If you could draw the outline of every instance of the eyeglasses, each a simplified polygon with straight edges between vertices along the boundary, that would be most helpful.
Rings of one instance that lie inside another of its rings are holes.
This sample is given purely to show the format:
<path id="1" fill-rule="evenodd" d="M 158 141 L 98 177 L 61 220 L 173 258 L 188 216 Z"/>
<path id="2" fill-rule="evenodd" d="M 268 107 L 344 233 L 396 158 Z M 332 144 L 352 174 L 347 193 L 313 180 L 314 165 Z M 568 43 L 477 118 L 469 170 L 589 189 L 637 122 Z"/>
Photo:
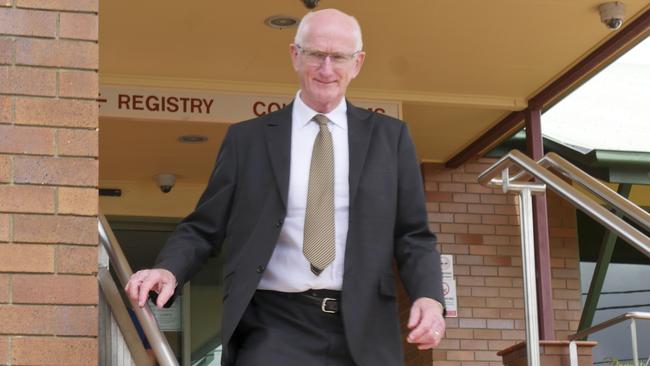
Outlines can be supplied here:
<path id="1" fill-rule="evenodd" d="M 328 57 L 329 57 L 331 63 L 338 66 L 343 65 L 351 61 L 361 50 L 355 52 L 351 54 L 339 53 L 329 53 L 317 50 L 310 49 L 301 47 L 300 45 L 296 44 L 295 46 L 304 57 L 307 63 L 314 66 L 319 66 L 323 64 Z"/>

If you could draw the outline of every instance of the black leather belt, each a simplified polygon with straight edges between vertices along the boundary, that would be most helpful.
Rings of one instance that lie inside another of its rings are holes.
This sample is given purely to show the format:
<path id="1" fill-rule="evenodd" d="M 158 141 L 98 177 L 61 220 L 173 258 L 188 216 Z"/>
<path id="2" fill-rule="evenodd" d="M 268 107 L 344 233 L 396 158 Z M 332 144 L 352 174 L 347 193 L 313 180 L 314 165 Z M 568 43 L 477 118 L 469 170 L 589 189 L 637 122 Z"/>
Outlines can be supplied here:
<path id="1" fill-rule="evenodd" d="M 294 293 L 281 292 L 265 290 L 257 290 L 262 292 L 275 294 L 281 296 L 300 300 L 318 306 L 322 312 L 332 314 L 338 314 L 340 311 L 340 303 L 341 291 L 322 289 L 318 289 L 316 290 L 308 290 L 304 292 Z"/>
<path id="2" fill-rule="evenodd" d="M 340 310 L 340 306 L 339 306 L 341 295 L 340 291 L 330 290 L 309 290 L 301 293 L 297 293 L 301 298 L 306 300 L 316 305 L 320 306 L 321 311 L 325 313 L 337 314 Z"/>

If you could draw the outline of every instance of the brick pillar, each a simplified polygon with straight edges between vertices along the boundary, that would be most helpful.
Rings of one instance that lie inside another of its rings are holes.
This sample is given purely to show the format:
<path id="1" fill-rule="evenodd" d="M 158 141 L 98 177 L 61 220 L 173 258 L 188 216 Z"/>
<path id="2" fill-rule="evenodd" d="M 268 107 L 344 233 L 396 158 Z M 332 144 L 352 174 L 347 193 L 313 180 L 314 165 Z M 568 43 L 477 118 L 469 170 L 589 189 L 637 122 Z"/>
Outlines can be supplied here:
<path id="1" fill-rule="evenodd" d="M 94 0 L 71 1 L 51 0 L 0 0 L 0 365 L 97 364 L 97 254 L 98 114 L 96 101 L 98 90 L 98 2 Z"/>

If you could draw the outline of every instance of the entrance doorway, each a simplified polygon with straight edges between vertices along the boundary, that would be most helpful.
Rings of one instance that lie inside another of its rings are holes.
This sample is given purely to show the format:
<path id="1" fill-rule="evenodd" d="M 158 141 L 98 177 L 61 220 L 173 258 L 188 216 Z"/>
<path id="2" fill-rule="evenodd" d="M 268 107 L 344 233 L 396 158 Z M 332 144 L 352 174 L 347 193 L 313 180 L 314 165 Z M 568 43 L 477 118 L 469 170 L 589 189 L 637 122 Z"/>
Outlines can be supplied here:
<path id="1" fill-rule="evenodd" d="M 99 146 L 100 188 L 112 194 L 100 196 L 100 210 L 106 217 L 120 244 L 133 271 L 152 267 L 159 252 L 179 221 L 192 211 L 208 180 L 221 141 L 229 124 L 223 123 L 127 118 L 109 117 L 100 115 L 100 141 Z M 221 267 L 217 252 L 213 254 L 200 272 L 196 274 L 184 288 L 182 294 L 175 302 L 173 309 L 160 311 L 152 309 L 157 316 L 159 325 L 181 365 L 219 365 L 221 340 L 219 335 L 221 316 Z M 175 181 L 169 192 L 163 192 L 156 182 L 156 175 L 163 173 L 174 175 Z"/>

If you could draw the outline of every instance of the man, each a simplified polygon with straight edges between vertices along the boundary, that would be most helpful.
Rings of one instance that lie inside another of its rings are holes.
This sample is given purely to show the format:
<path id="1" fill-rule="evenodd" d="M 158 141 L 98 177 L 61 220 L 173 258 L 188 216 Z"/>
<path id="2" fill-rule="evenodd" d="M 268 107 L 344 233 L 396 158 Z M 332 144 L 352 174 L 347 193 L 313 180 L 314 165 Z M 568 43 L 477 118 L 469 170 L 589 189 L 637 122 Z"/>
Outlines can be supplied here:
<path id="1" fill-rule="evenodd" d="M 424 350 L 437 346 L 444 332 L 440 263 L 434 235 L 428 230 L 422 183 L 413 145 L 403 122 L 353 106 L 345 101 L 346 86 L 359 74 L 364 61 L 360 28 L 355 18 L 331 8 L 305 15 L 289 49 L 293 66 L 299 77 L 301 88 L 293 102 L 283 110 L 231 126 L 223 142 L 214 170 L 197 207 L 178 227 L 157 259 L 156 269 L 135 272 L 125 290 L 143 307 L 150 289 L 158 293 L 157 306 L 162 306 L 195 271 L 215 247 L 225 251 L 222 336 L 224 365 L 250 366 L 335 365 L 403 365 L 393 266 L 396 261 L 402 281 L 413 302 L 408 325 L 407 340 Z"/>

